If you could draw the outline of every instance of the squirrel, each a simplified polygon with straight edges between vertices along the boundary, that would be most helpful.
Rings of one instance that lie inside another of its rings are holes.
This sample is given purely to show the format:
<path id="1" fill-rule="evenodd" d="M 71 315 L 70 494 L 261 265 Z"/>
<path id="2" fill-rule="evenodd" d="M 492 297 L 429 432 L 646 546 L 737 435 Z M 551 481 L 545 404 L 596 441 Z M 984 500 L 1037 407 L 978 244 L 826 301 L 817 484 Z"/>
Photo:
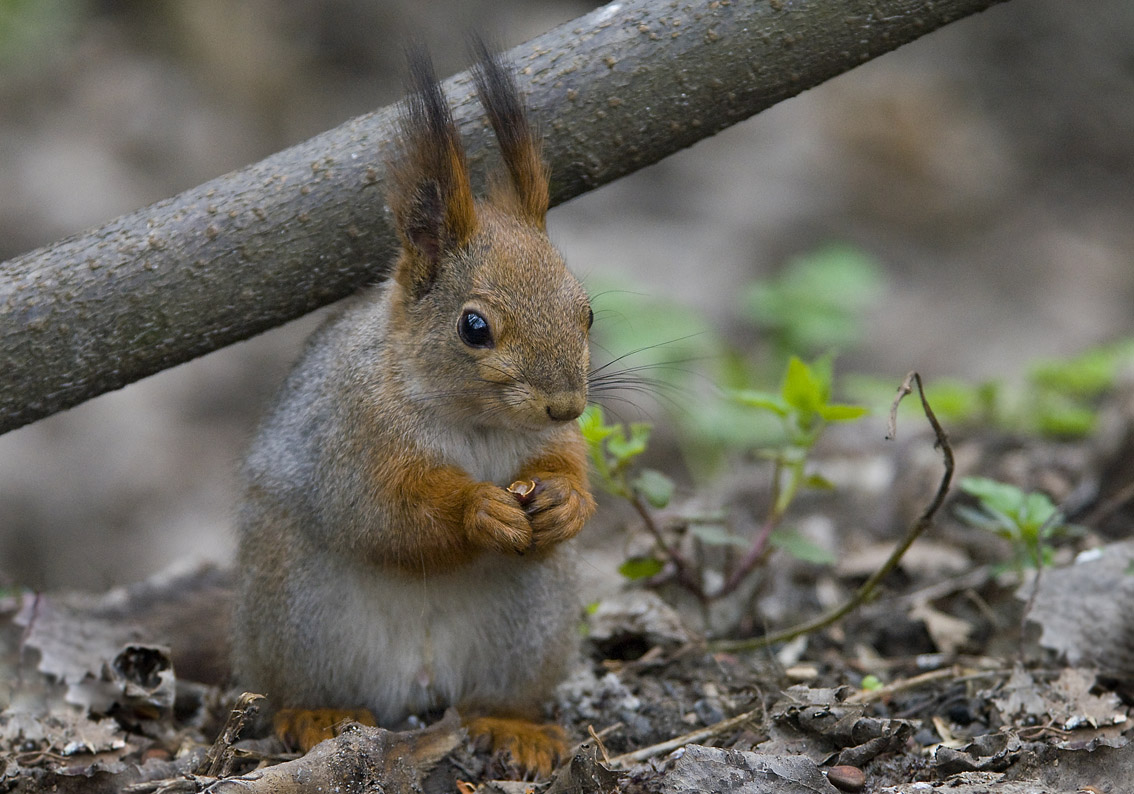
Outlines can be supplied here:
<path id="1" fill-rule="evenodd" d="M 541 709 L 573 656 L 579 611 L 571 543 L 596 508 L 588 487 L 587 453 L 576 419 L 587 405 L 591 309 L 588 294 L 548 239 L 549 171 L 510 70 L 483 46 L 474 73 L 478 96 L 498 141 L 503 164 L 484 197 L 474 197 L 465 153 L 443 92 L 425 55 L 410 56 L 411 88 L 401 118 L 397 159 L 388 164 L 391 186 L 387 198 L 401 246 L 389 280 L 354 298 L 314 333 L 257 431 L 242 468 L 244 488 L 239 508 L 238 594 L 234 615 L 234 666 L 239 683 L 264 694 L 277 710 L 276 727 L 306 749 L 327 735 L 326 725 L 346 715 L 393 728 L 411 716 L 456 706 L 470 734 L 505 752 L 525 771 L 548 772 L 567 747 L 561 727 L 540 723 Z"/>

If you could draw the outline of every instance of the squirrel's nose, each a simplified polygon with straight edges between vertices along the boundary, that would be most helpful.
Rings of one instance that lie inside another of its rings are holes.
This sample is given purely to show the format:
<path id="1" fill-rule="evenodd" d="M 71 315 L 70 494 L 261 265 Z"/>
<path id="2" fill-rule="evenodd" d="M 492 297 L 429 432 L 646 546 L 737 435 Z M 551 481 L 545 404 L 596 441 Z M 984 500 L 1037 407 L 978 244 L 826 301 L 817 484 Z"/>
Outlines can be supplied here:
<path id="1" fill-rule="evenodd" d="M 546 405 L 546 414 L 555 422 L 565 422 L 573 420 L 580 416 L 585 408 L 586 401 L 585 394 L 576 392 L 566 392 L 549 396 Z"/>

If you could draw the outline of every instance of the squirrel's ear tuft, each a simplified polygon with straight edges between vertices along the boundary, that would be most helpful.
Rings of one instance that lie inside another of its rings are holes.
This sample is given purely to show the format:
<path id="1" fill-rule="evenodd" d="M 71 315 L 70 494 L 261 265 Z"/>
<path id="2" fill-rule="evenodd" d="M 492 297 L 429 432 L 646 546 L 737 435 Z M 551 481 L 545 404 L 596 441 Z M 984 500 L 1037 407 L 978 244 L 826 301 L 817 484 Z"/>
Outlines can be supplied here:
<path id="1" fill-rule="evenodd" d="M 474 40 L 473 45 L 477 58 L 474 74 L 478 95 L 497 137 L 508 176 L 507 184 L 503 186 L 497 182 L 492 198 L 495 203 L 502 204 L 528 223 L 541 229 L 545 228 L 546 213 L 549 205 L 549 171 L 542 158 L 540 141 L 528 117 L 510 68 L 480 40 Z"/>
<path id="2" fill-rule="evenodd" d="M 466 245 L 476 231 L 477 224 L 466 158 L 447 102 L 429 59 L 422 51 L 411 51 L 409 55 L 410 90 L 402 112 L 398 159 L 389 165 L 392 186 L 388 199 L 405 252 L 394 278 L 417 297 L 431 288 L 443 255 Z"/>

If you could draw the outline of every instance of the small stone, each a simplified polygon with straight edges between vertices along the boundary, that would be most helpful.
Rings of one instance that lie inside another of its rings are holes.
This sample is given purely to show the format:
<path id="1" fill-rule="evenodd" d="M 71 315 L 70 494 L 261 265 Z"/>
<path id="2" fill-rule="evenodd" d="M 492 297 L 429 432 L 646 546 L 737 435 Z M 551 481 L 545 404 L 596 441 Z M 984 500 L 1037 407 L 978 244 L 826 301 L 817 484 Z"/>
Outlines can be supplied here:
<path id="1" fill-rule="evenodd" d="M 859 768 L 848 765 L 836 765 L 827 770 L 828 781 L 839 790 L 847 792 L 860 792 L 865 786 L 866 780 L 864 772 Z"/>

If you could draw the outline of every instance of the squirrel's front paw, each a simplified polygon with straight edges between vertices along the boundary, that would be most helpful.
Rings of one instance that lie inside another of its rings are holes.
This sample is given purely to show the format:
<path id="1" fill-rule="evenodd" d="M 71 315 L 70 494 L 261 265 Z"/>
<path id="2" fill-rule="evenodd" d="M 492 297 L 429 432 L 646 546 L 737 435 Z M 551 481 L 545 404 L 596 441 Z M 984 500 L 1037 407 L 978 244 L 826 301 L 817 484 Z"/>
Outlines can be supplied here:
<path id="1" fill-rule="evenodd" d="M 533 545 L 536 550 L 543 550 L 574 537 L 583 527 L 595 510 L 595 502 L 589 493 L 577 489 L 572 479 L 561 475 L 538 475 L 538 484 L 525 508 L 531 524 Z"/>
<path id="2" fill-rule="evenodd" d="M 522 553 L 530 547 L 532 542 L 532 525 L 527 515 L 509 492 L 502 488 L 488 483 L 478 483 L 466 511 L 466 529 L 472 542 L 478 546 L 503 552 Z"/>

